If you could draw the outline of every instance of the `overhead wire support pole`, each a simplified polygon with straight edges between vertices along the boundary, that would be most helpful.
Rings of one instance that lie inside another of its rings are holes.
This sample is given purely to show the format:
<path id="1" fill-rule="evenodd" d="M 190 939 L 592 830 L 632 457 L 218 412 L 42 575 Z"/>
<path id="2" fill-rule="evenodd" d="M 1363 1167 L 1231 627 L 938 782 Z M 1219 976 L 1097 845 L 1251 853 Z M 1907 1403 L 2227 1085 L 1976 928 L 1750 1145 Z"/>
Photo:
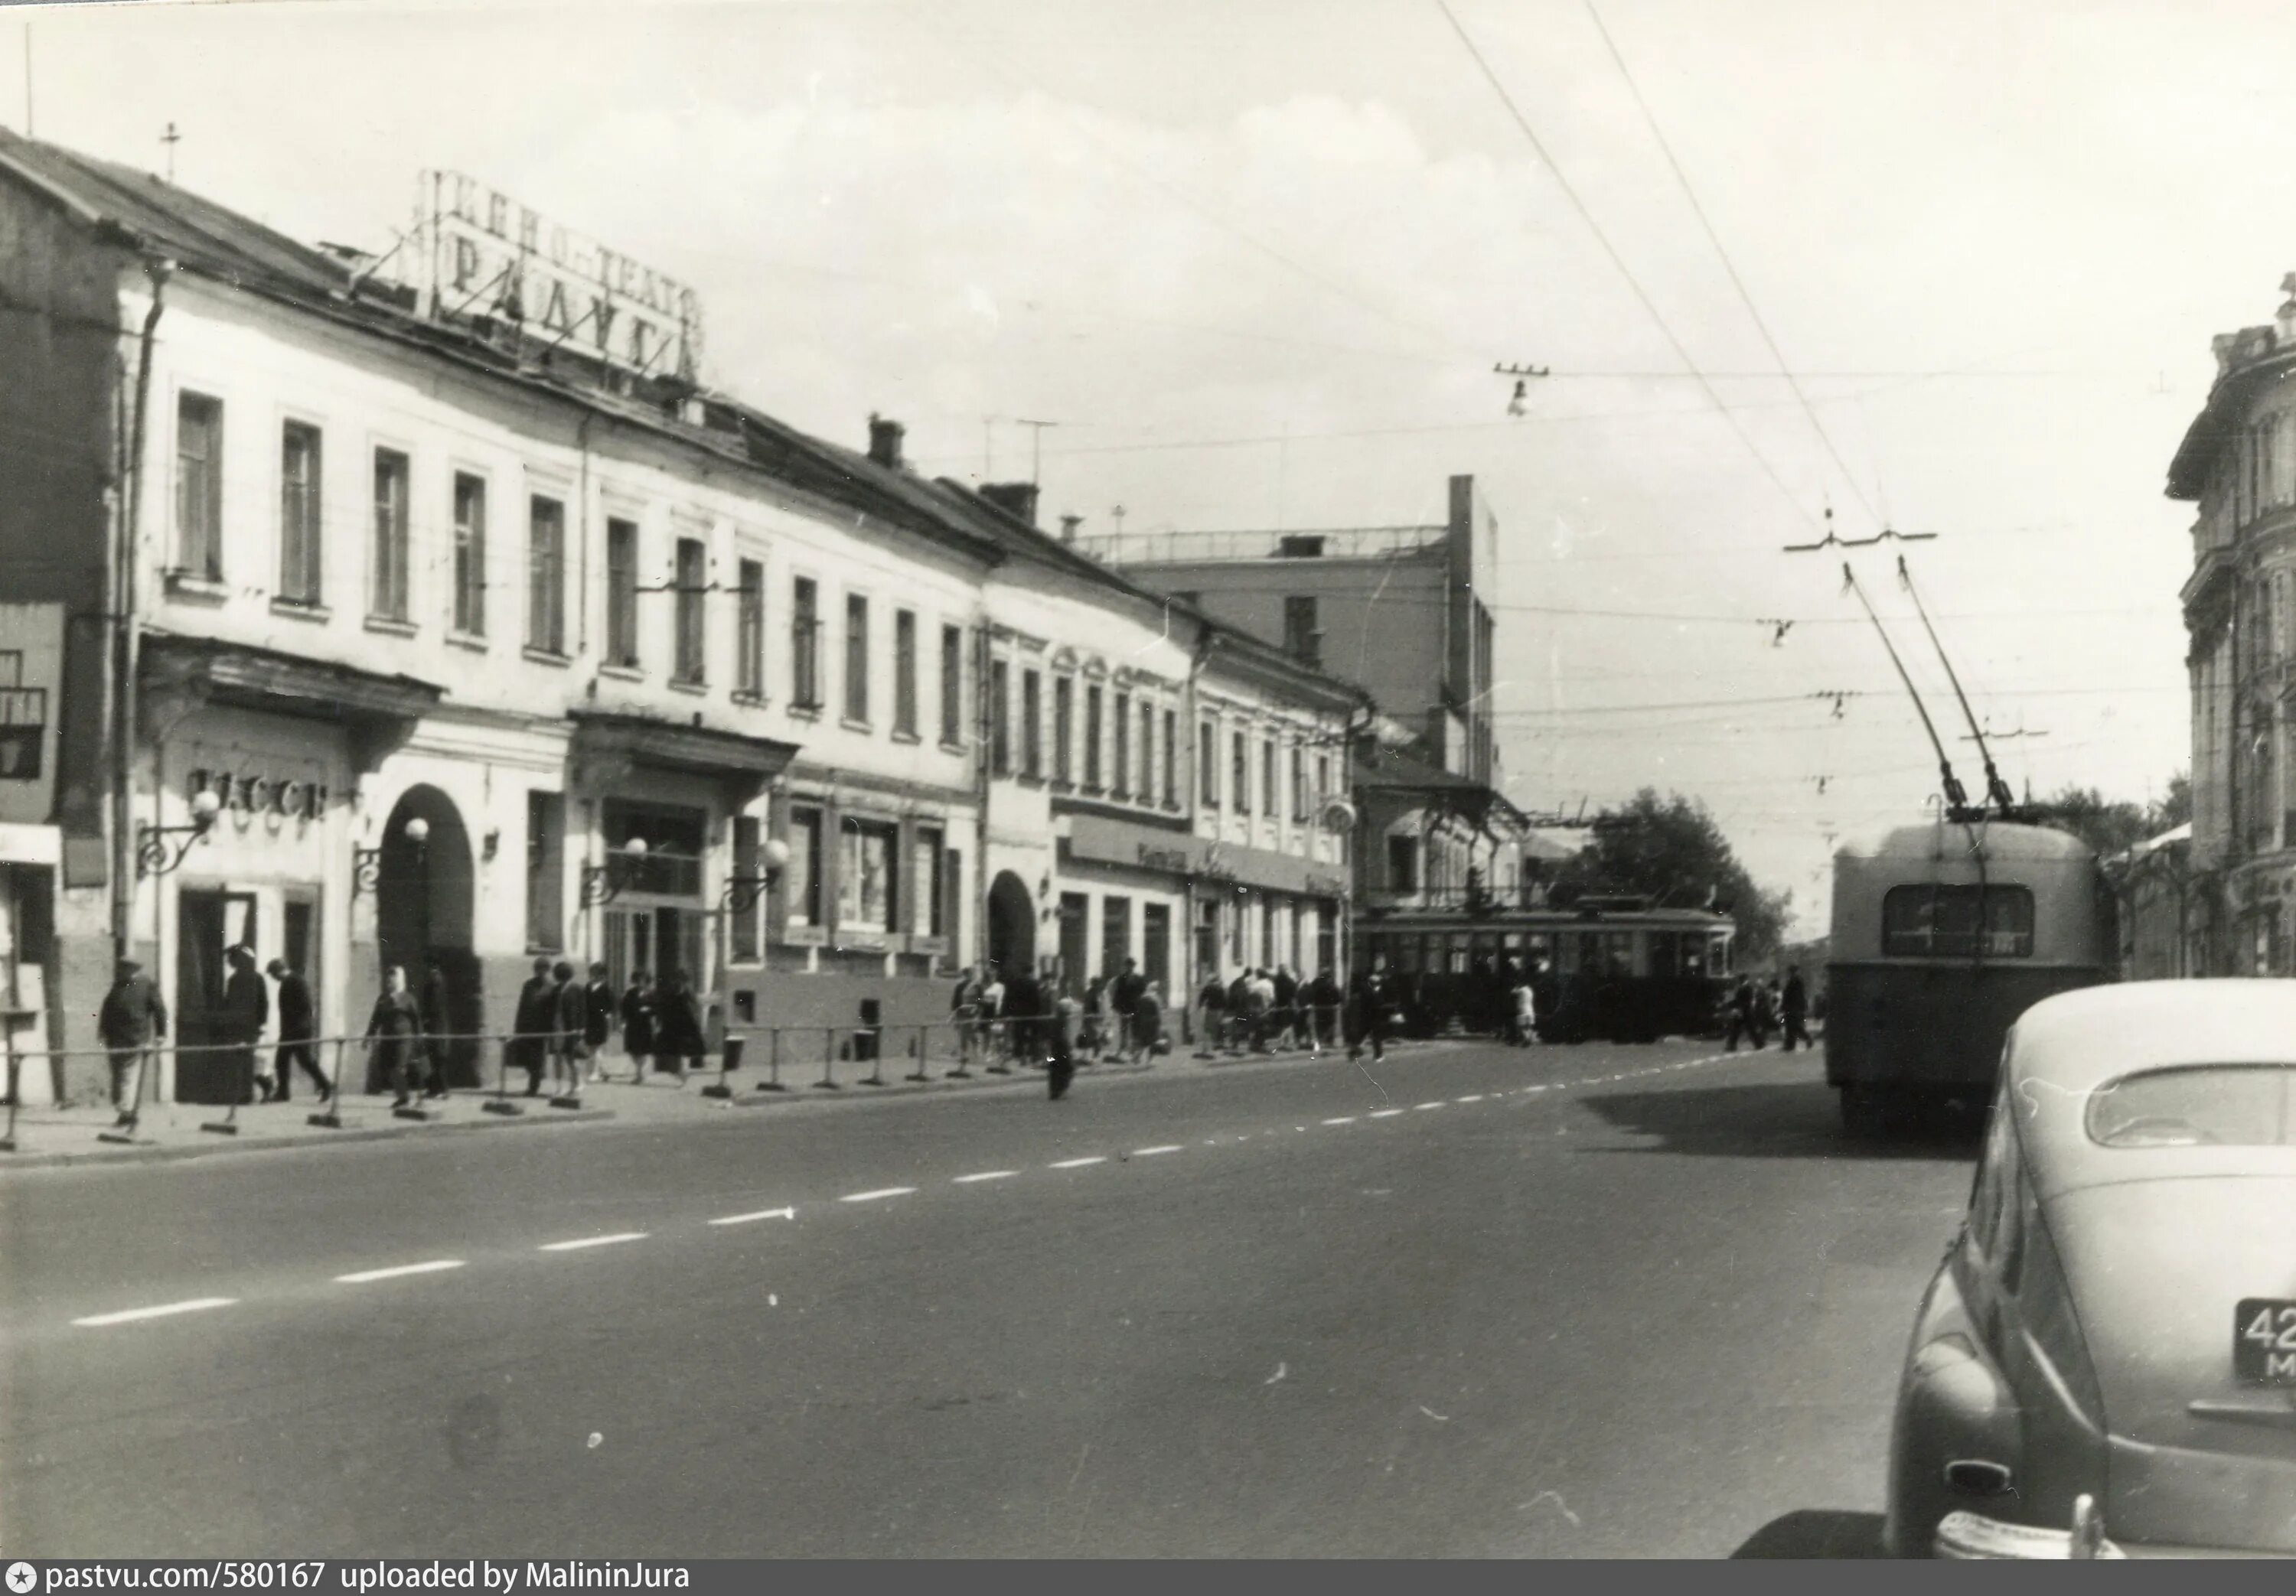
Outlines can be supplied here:
<path id="1" fill-rule="evenodd" d="M 1988 799 L 2005 815 L 2014 807 L 2014 798 L 2000 775 L 1980 726 L 1955 671 L 1915 586 L 1904 556 L 1898 558 L 1898 577 L 1913 602 L 1962 709 L 1985 768 Z"/>

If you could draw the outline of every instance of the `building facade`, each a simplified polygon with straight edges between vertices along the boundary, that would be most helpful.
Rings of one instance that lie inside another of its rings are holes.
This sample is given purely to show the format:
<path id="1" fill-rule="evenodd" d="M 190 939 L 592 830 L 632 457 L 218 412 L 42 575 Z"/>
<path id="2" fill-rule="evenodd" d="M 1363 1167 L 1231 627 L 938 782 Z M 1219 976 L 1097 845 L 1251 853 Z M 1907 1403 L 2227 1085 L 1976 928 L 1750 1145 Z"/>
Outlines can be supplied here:
<path id="1" fill-rule="evenodd" d="M 93 1022 L 118 952 L 144 962 L 176 1018 L 156 1092 L 174 1101 L 225 1101 L 236 1089 L 215 1054 L 227 948 L 283 959 L 311 978 L 323 1035 L 357 1035 L 389 967 L 441 972 L 462 1084 L 488 1080 L 532 960 L 605 964 L 613 982 L 683 971 L 723 1027 L 937 1020 L 960 964 L 1038 966 L 1069 989 L 1134 957 L 1176 997 L 1210 968 L 1325 959 L 1344 920 L 1346 748 L 1362 697 L 1283 651 L 1152 593 L 1036 530 L 1032 489 L 968 489 L 909 470 L 898 424 L 873 417 L 865 451 L 811 438 L 697 381 L 701 307 L 678 286 L 465 180 L 428 173 L 411 264 L 304 245 L 155 178 L 0 133 L 0 317 L 21 358 L 0 397 L 0 1012 L 12 1054 L 48 1053 L 20 1082 L 24 1101 L 94 1096 L 105 1080 Z M 1198 729 L 1249 765 L 1236 785 L 1201 778 Z"/>
<path id="2" fill-rule="evenodd" d="M 2198 975 L 2286 975 L 2296 971 L 2296 786 L 2290 782 L 2292 693 L 2296 692 L 2296 274 L 2291 274 L 2276 322 L 2215 339 L 2218 379 L 2170 463 L 2168 496 L 2195 504 L 2193 570 L 2183 589 L 2191 698 L 2193 819 L 2179 884 L 2153 896 L 2177 908 L 2185 972 Z"/>
<path id="3" fill-rule="evenodd" d="M 1076 546 L 1129 577 L 1248 634 L 1296 662 L 1341 676 L 1364 690 L 1372 708 L 1350 738 L 1350 896 L 1357 909 L 1441 908 L 1464 913 L 1493 901 L 1515 902 L 1535 888 L 1537 871 L 1525 872 L 1526 847 L 1537 849 L 1522 815 L 1503 794 L 1492 711 L 1496 624 L 1484 594 L 1495 585 L 1497 565 L 1496 519 L 1470 476 L 1449 479 L 1446 520 L 1421 525 L 1293 532 L 1213 532 L 1078 537 Z"/>

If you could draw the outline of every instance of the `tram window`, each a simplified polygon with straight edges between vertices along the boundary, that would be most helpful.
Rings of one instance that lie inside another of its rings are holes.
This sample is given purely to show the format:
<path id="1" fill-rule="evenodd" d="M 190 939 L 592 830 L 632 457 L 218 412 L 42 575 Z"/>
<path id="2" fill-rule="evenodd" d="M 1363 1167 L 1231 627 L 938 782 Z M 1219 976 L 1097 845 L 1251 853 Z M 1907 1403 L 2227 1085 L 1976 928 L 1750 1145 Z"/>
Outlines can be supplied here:
<path id="1" fill-rule="evenodd" d="M 1670 977 L 1677 974 L 1679 967 L 1680 947 L 1683 939 L 1678 933 L 1654 931 L 1650 934 L 1650 969 L 1652 975 L 1658 977 Z"/>
<path id="2" fill-rule="evenodd" d="M 1391 970 L 1397 973 L 1416 973 L 1420 968 L 1420 937 L 1414 935 L 1400 935 L 1390 938 L 1390 952 Z"/>
<path id="3" fill-rule="evenodd" d="M 1447 937 L 1447 959 L 1446 967 L 1450 974 L 1464 974 L 1470 970 L 1472 938 L 1463 935 L 1455 934 Z"/>
<path id="4" fill-rule="evenodd" d="M 1524 942 L 1528 962 L 1534 966 L 1542 962 L 1551 965 L 1554 962 L 1554 938 L 1546 933 L 1532 933 L 1525 936 Z"/>
<path id="5" fill-rule="evenodd" d="M 1636 933 L 1629 931 L 1611 931 L 1603 934 L 1603 964 L 1608 973 L 1618 976 L 1631 975 L 1634 969 L 1634 945 Z"/>
<path id="6" fill-rule="evenodd" d="M 2029 958 L 2033 954 L 2034 904 L 2030 888 L 2005 884 L 1981 888 L 1970 885 L 1909 884 L 1890 888 L 1883 897 L 1883 956 L 1888 957 L 1968 958 L 1981 953 L 1987 957 Z"/>

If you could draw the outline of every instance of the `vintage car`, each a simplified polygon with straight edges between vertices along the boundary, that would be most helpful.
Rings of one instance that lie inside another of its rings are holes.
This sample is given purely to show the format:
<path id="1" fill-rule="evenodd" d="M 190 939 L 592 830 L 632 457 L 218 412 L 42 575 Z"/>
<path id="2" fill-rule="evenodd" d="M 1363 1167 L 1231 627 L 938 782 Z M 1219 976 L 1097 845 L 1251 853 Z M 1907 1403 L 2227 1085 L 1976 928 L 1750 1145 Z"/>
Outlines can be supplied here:
<path id="1" fill-rule="evenodd" d="M 1894 1555 L 1988 1559 L 2296 1555 L 2296 979 L 2136 982 L 2068 993 L 2035 1003 L 2012 1029 L 1968 1212 L 1921 1305 L 1898 1388 L 1884 1535 Z"/>

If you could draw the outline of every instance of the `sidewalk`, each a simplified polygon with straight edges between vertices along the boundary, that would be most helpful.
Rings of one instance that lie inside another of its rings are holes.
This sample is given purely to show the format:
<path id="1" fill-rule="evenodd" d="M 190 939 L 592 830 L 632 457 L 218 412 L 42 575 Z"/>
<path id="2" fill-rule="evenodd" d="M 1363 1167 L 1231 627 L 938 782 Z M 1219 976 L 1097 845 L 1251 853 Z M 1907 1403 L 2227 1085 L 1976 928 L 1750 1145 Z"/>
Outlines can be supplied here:
<path id="1" fill-rule="evenodd" d="M 554 1108 L 546 1096 L 527 1097 L 514 1089 L 506 1100 L 521 1111 L 513 1117 L 485 1109 L 496 1093 L 472 1089 L 459 1092 L 422 1120 L 396 1117 L 388 1095 L 351 1096 L 340 1108 L 340 1129 L 308 1123 L 326 1108 L 308 1091 L 286 1102 L 241 1106 L 234 1117 L 226 1107 L 176 1103 L 146 1103 L 134 1146 L 99 1141 L 118 1117 L 111 1107 L 24 1108 L 16 1118 L 14 1152 L 0 1151 L 0 1175 L 10 1170 L 145 1161 L 168 1161 L 229 1153 L 292 1149 L 403 1137 L 613 1121 L 645 1125 L 702 1121 L 731 1109 L 768 1109 L 805 1102 L 865 1101 L 890 1097 L 996 1088 L 1044 1090 L 1041 1071 L 1019 1066 L 1001 1075 L 973 1065 L 969 1076 L 951 1078 L 955 1057 L 929 1060 L 926 1082 L 906 1078 L 917 1066 L 912 1059 L 887 1057 L 881 1064 L 840 1060 L 834 1090 L 816 1086 L 821 1067 L 783 1069 L 783 1091 L 759 1090 L 767 1072 L 746 1068 L 730 1076 L 730 1098 L 704 1095 L 718 1078 L 715 1071 L 690 1074 L 684 1082 L 650 1073 L 644 1085 L 631 1084 L 621 1059 L 610 1060 L 623 1078 L 585 1087 L 580 1109 Z M 1146 1075 L 1158 1066 L 1103 1062 L 1082 1067 L 1084 1079 Z M 228 1118 L 238 1125 L 234 1134 L 204 1129 Z M 1168 1057 L 1160 1062 L 1167 1073 L 1180 1074 Z"/>

